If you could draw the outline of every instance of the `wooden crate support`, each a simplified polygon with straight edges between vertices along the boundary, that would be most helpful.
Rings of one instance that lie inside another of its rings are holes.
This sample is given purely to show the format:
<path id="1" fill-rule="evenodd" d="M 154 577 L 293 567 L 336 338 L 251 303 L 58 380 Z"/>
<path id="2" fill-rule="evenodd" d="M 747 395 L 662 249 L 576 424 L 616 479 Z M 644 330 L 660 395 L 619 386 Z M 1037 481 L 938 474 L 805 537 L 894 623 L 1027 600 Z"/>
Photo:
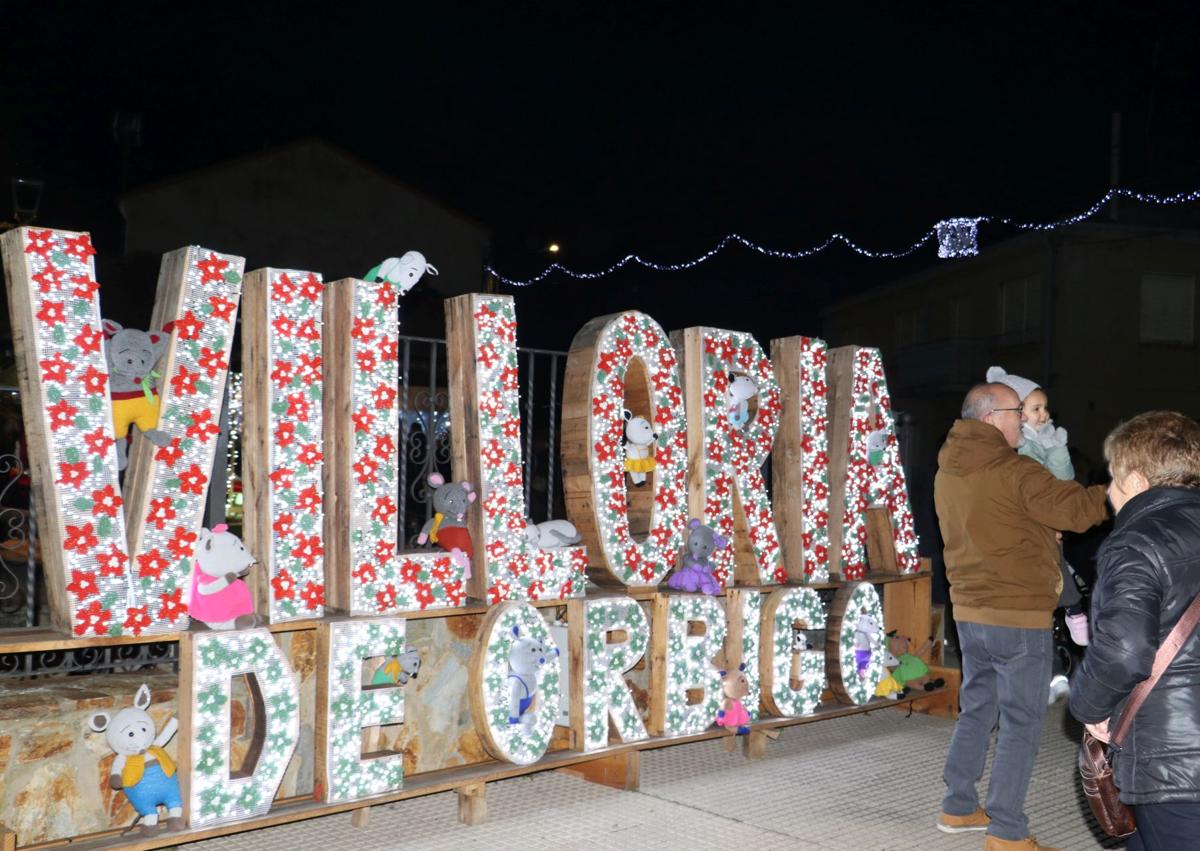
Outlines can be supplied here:
<path id="1" fill-rule="evenodd" d="M 351 609 L 351 557 L 348 534 L 351 524 L 349 499 L 345 498 L 351 493 L 351 466 L 348 459 L 353 444 L 352 395 L 354 365 L 351 356 L 347 353 L 342 355 L 327 354 L 322 361 L 323 452 L 324 458 L 322 481 L 325 498 L 323 529 L 327 612 L 349 613 Z M 355 279 L 346 278 L 327 283 L 323 303 L 323 325 L 325 338 L 349 342 L 353 319 Z"/>
<path id="2" fill-rule="evenodd" d="M 931 599 L 931 576 L 925 572 L 915 575 L 911 581 L 887 583 L 883 587 L 884 632 L 896 630 L 898 634 L 910 638 L 913 647 L 918 647 L 933 634 Z"/>
<path id="3" fill-rule="evenodd" d="M 480 780 L 462 786 L 457 789 L 458 807 L 458 818 L 461 823 L 472 826 L 484 823 L 487 817 L 486 788 L 486 782 Z"/>

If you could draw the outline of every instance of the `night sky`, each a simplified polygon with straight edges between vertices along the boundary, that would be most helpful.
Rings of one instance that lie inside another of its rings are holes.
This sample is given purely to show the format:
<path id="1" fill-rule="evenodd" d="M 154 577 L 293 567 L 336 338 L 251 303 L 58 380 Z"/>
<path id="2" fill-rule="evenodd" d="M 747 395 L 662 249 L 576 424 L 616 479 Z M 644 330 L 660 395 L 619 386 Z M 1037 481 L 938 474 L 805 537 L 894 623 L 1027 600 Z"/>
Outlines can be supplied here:
<path id="1" fill-rule="evenodd" d="M 218 5 L 2 2 L 4 79 L 0 87 L 0 175 L 36 176 L 48 181 L 39 224 L 91 230 L 103 255 L 121 251 L 117 191 L 300 137 L 323 137 L 493 227 L 496 266 L 512 277 L 528 277 L 548 262 L 540 247 L 559 240 L 566 264 L 592 270 L 633 251 L 669 262 L 696 256 L 730 230 L 779 249 L 804 248 L 837 229 L 872 248 L 899 248 L 913 241 L 940 217 L 991 213 L 1046 220 L 1084 208 L 1108 188 L 1110 111 L 1123 112 L 1123 184 L 1165 192 L 1200 187 L 1200 63 L 1196 59 L 1200 12 L 1193 3 L 1148 3 L 872 4 L 781 12 L 773 6 L 639 3 L 635 6 L 508 3 L 486 7 L 416 4 L 331 5 L 307 17 L 285 3 L 235 14 Z M 554 304 L 564 311 L 565 334 L 522 335 L 525 341 L 564 347 L 582 319 L 628 306 L 651 310 L 670 329 L 698 323 L 750 328 L 761 337 L 817 331 L 819 305 L 937 261 L 932 246 L 908 263 L 861 260 L 838 248 L 815 260 L 784 263 L 736 249 L 690 273 L 622 272 L 595 284 L 556 277 L 517 296 L 534 316 Z M 117 109 L 143 116 L 142 145 L 131 152 L 126 171 L 110 128 Z M 986 243 L 1012 234 L 997 227 L 982 234 Z"/>

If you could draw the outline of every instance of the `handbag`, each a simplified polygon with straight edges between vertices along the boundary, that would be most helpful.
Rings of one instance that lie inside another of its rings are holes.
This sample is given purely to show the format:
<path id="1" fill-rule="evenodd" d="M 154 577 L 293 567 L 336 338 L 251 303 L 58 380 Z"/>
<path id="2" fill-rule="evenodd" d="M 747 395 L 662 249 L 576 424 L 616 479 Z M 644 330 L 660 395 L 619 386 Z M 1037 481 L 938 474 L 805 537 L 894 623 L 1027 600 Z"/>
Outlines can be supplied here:
<path id="1" fill-rule="evenodd" d="M 1108 835 L 1117 838 L 1129 837 L 1137 828 L 1132 808 L 1120 801 L 1108 753 L 1109 747 L 1085 729 L 1078 758 L 1078 764 L 1083 790 L 1097 822 Z M 1124 740 L 1134 716 L 1150 692 L 1174 659 L 1184 643 L 1191 635 L 1200 619 L 1200 596 L 1196 597 L 1157 651 L 1150 676 L 1134 688 L 1118 725 L 1111 737 L 1111 746 L 1118 748 Z"/>

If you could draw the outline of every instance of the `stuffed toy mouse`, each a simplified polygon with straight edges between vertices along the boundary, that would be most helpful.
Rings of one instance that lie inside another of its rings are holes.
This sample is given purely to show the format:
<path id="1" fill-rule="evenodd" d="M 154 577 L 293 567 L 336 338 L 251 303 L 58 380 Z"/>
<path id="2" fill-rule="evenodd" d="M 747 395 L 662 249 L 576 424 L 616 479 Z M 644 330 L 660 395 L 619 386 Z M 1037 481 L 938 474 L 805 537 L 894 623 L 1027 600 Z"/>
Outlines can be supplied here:
<path id="1" fill-rule="evenodd" d="M 165 432 L 158 430 L 160 404 L 156 380 L 162 376 L 153 368 L 166 350 L 172 322 L 162 332 L 126 329 L 114 320 L 104 319 L 103 323 L 106 358 L 110 375 L 110 393 L 119 470 L 124 470 L 128 464 L 127 439 L 130 428 L 136 426 L 141 433 L 155 445 L 161 447 L 167 445 L 170 439 Z"/>
<path id="2" fill-rule="evenodd" d="M 470 482 L 447 482 L 441 474 L 434 472 L 428 478 L 429 484 L 435 487 L 432 500 L 435 513 L 424 525 L 417 539 L 419 544 L 431 543 L 436 544 L 451 554 L 452 561 L 466 571 L 464 578 L 470 578 L 470 570 L 473 548 L 466 522 L 466 510 L 478 498 L 473 486 Z"/>
<path id="3" fill-rule="evenodd" d="M 710 557 L 715 550 L 727 546 L 728 540 L 694 518 L 688 522 L 689 531 L 683 558 L 683 566 L 672 573 L 666 584 L 673 589 L 715 595 L 720 593 L 720 586 L 713 576 L 713 565 Z"/>

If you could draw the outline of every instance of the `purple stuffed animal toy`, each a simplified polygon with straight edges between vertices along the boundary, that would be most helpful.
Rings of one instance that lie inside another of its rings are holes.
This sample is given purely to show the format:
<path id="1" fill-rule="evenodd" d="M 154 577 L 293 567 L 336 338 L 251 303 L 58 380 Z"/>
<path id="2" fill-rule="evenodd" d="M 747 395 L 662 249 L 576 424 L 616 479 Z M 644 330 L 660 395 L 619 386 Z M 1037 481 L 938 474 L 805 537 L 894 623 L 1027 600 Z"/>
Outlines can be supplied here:
<path id="1" fill-rule="evenodd" d="M 693 519 L 688 522 L 689 530 L 683 561 L 683 566 L 675 571 L 667 581 L 668 587 L 677 590 L 716 595 L 720 593 L 720 585 L 712 575 L 713 567 L 710 558 L 715 550 L 727 546 L 728 540 L 703 524 L 697 519 Z"/>

